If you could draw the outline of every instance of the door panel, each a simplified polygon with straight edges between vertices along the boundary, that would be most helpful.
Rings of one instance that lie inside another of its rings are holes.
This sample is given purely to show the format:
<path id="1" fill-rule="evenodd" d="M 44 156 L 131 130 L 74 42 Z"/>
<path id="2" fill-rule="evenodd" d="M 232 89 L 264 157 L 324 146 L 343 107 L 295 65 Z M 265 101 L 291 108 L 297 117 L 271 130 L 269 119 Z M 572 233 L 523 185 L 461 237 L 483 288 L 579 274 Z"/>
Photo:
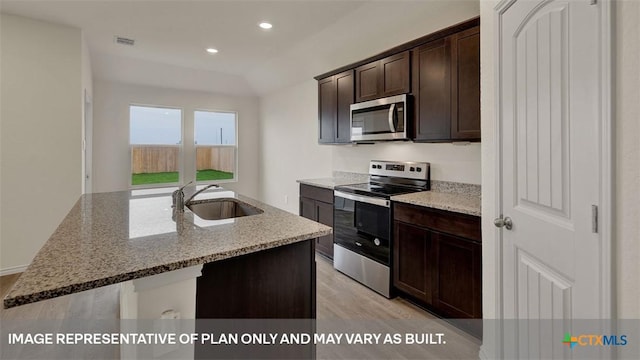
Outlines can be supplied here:
<path id="1" fill-rule="evenodd" d="M 431 231 L 400 222 L 395 221 L 394 258 L 394 262 L 393 283 L 395 287 L 421 300 L 430 305 L 432 301 L 432 272 L 436 269 L 433 269 L 430 262 L 431 257 Z"/>
<path id="2" fill-rule="evenodd" d="M 597 319 L 602 317 L 600 236 L 592 232 L 591 207 L 599 204 L 600 184 L 598 142 L 599 106 L 600 101 L 598 28 L 600 7 L 585 1 L 516 1 L 500 15 L 499 111 L 501 124 L 502 214 L 513 219 L 512 230 L 502 229 L 503 265 L 503 309 L 505 318 L 527 320 L 547 319 L 562 320 L 563 328 L 546 331 L 530 329 L 532 322 L 519 322 L 519 332 L 505 332 L 504 344 L 510 351 L 506 357 L 561 357 L 567 354 L 558 340 L 564 331 L 571 332 L 572 319 Z"/>
<path id="3" fill-rule="evenodd" d="M 567 28 L 567 6 L 560 6 L 529 24 L 516 34 L 516 54 L 515 65 L 517 98 L 516 102 L 517 114 L 515 128 L 518 143 L 517 200 L 516 206 L 520 206 L 532 212 L 539 212 L 543 215 L 566 218 L 570 217 L 570 206 L 571 201 L 568 180 L 571 176 L 569 162 L 568 108 L 563 104 L 562 99 L 567 99 L 568 85 L 567 77 L 568 59 L 566 50 L 568 45 Z"/>
<path id="4" fill-rule="evenodd" d="M 361 66 L 355 69 L 356 83 L 355 87 L 356 93 L 355 98 L 356 102 L 360 102 L 374 99 L 378 97 L 381 92 L 380 89 L 380 74 L 379 61 L 377 61 L 372 63 Z"/>
<path id="5" fill-rule="evenodd" d="M 335 140 L 336 112 L 336 87 L 333 77 L 329 77 L 318 81 L 319 121 L 319 143 L 333 143 Z"/>
<path id="6" fill-rule="evenodd" d="M 380 60 L 382 83 L 382 96 L 392 96 L 410 92 L 410 79 L 409 75 L 410 67 L 410 59 L 409 52 L 407 51 L 402 53 L 394 55 L 384 59 Z"/>
<path id="7" fill-rule="evenodd" d="M 453 318 L 472 318 L 477 319 L 482 318 L 481 301 L 481 267 L 480 260 L 481 245 L 462 238 L 437 232 L 432 232 L 431 236 L 434 249 L 435 266 L 437 270 L 433 272 L 434 277 L 433 282 L 434 291 L 433 296 L 433 304 L 435 308 Z"/>
<path id="8" fill-rule="evenodd" d="M 450 37 L 432 42 L 413 50 L 413 92 L 415 96 L 415 140 L 438 140 L 449 139 L 451 135 L 451 54 Z"/>
<path id="9" fill-rule="evenodd" d="M 453 36 L 452 70 L 452 79 L 451 81 L 454 93 L 451 98 L 453 103 L 451 117 L 451 139 L 480 139 L 480 31 L 479 27 L 476 27 L 460 33 Z"/>
<path id="10" fill-rule="evenodd" d="M 300 197 L 299 201 L 300 201 L 299 211 L 301 216 L 308 219 L 316 221 L 317 216 L 315 204 L 315 201 L 312 199 L 304 197 Z"/>
<path id="11" fill-rule="evenodd" d="M 354 81 L 353 70 L 348 71 L 334 76 L 337 88 L 337 107 L 336 142 L 341 143 L 350 143 L 350 105 L 354 103 Z"/>

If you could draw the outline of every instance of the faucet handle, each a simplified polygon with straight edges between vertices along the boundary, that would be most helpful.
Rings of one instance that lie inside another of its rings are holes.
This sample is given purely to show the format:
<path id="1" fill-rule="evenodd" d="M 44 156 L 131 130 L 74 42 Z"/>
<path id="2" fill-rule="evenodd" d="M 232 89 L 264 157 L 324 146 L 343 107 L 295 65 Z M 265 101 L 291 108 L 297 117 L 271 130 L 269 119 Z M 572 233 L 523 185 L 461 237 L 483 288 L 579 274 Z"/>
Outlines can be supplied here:
<path id="1" fill-rule="evenodd" d="M 193 180 L 187 183 L 178 189 L 181 191 L 185 188 L 192 183 L 193 183 Z"/>

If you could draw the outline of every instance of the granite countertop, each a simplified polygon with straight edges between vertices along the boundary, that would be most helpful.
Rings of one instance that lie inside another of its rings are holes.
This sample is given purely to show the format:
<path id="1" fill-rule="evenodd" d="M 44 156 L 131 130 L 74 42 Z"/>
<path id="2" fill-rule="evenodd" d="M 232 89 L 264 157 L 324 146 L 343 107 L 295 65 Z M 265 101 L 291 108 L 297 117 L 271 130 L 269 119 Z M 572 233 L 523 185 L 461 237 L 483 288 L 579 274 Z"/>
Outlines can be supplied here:
<path id="1" fill-rule="evenodd" d="M 429 191 L 418 192 L 390 197 L 392 201 L 400 202 L 455 212 L 470 215 L 481 216 L 481 198 L 478 194 L 460 193 L 449 193 Z"/>
<path id="2" fill-rule="evenodd" d="M 333 190 L 337 186 L 347 185 L 366 182 L 369 180 L 360 180 L 352 178 L 334 177 L 332 178 L 306 179 L 297 180 L 298 183 L 319 187 Z"/>
<path id="3" fill-rule="evenodd" d="M 197 199 L 210 198 L 234 198 L 265 211 L 261 214 L 222 220 L 203 220 L 187 209 L 184 213 L 179 213 L 172 220 L 171 193 L 157 194 L 158 190 L 112 192 L 82 195 L 4 299 L 4 307 L 7 308 L 165 272 L 238 256 L 329 234 L 333 230 L 326 226 L 229 191 L 221 189 L 198 195 Z"/>

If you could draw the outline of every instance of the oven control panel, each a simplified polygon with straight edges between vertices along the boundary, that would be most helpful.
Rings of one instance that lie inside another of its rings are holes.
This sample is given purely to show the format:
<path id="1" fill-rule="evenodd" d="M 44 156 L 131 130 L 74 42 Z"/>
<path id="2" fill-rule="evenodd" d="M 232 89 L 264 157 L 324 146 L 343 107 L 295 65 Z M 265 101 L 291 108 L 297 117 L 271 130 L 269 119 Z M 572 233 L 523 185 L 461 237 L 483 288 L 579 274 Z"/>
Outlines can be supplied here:
<path id="1" fill-rule="evenodd" d="M 372 175 L 399 177 L 412 179 L 425 180 L 429 179 L 430 164 L 425 162 L 403 162 L 387 161 L 371 160 L 369 168 L 369 174 Z"/>

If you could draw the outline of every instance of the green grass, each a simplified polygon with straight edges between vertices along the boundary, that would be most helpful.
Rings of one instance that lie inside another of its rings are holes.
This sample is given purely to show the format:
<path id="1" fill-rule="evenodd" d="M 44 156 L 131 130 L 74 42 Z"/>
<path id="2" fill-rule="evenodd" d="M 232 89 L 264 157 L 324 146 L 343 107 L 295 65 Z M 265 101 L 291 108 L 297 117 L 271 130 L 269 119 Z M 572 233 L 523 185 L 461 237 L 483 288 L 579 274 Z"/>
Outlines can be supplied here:
<path id="1" fill-rule="evenodd" d="M 132 174 L 132 185 L 162 184 L 165 183 L 177 183 L 179 179 L 179 175 L 178 172 L 161 172 L 157 173 L 146 173 Z M 227 172 L 210 169 L 198 170 L 196 176 L 196 181 L 203 181 L 220 180 L 233 179 L 234 174 L 230 172 Z"/>
<path id="2" fill-rule="evenodd" d="M 233 179 L 234 175 L 232 172 L 227 172 L 210 169 L 205 170 L 201 170 L 197 171 L 196 178 L 197 181 L 222 180 Z"/>

